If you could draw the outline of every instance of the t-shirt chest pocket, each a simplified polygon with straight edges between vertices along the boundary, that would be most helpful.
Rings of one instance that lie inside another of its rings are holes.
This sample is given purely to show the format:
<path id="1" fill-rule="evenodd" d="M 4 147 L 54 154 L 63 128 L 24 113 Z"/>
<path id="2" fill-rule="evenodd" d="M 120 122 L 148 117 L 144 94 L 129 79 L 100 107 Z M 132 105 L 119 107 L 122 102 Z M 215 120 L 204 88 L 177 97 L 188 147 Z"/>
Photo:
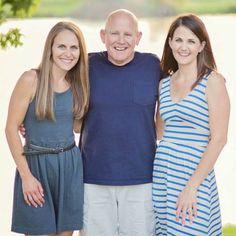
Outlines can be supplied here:
<path id="1" fill-rule="evenodd" d="M 148 105 L 155 104 L 156 102 L 157 93 L 157 89 L 153 83 L 144 81 L 135 81 L 133 85 L 133 98 L 135 103 L 137 104 L 144 105 Z"/>

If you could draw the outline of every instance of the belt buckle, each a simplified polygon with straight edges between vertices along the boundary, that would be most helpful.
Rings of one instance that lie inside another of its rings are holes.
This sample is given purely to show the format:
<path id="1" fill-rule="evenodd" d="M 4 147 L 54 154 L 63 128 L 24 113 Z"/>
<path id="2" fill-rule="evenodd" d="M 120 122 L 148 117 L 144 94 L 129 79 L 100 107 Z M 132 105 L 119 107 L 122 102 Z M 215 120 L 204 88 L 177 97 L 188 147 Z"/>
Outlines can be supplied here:
<path id="1" fill-rule="evenodd" d="M 62 152 L 64 151 L 64 148 L 58 148 L 60 149 L 57 151 Z"/>

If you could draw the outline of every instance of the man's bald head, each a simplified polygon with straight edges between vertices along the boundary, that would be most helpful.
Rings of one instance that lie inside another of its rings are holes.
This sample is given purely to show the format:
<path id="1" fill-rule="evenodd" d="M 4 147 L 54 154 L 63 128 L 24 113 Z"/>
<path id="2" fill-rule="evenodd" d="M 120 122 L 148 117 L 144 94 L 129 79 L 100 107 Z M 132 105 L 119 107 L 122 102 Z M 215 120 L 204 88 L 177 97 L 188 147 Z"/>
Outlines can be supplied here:
<path id="1" fill-rule="evenodd" d="M 110 22 L 113 18 L 118 17 L 126 17 L 130 18 L 131 22 L 132 20 L 135 27 L 135 31 L 138 32 L 138 20 L 136 16 L 131 11 L 124 9 L 118 9 L 114 11 L 110 12 L 106 19 L 105 29 L 107 29 L 109 24 L 110 24 Z"/>

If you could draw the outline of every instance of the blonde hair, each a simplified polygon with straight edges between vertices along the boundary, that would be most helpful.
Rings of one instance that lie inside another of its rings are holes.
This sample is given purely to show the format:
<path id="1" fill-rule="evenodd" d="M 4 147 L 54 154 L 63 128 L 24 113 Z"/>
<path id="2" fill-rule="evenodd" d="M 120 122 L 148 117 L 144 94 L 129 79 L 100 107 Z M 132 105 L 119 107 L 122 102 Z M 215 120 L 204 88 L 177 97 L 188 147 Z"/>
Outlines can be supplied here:
<path id="1" fill-rule="evenodd" d="M 85 41 L 82 33 L 78 26 L 71 22 L 59 22 L 51 29 L 47 37 L 46 42 L 44 48 L 42 59 L 37 71 L 38 77 L 38 81 L 36 93 L 36 115 L 39 120 L 46 119 L 55 120 L 55 117 L 53 109 L 53 104 L 54 96 L 52 84 L 52 66 L 53 62 L 52 55 L 52 48 L 55 38 L 61 31 L 68 30 L 74 33 L 78 40 L 80 49 L 80 55 L 79 59 L 77 63 L 72 69 L 67 72 L 65 79 L 70 85 L 72 90 L 73 96 L 73 113 L 75 119 L 82 119 L 86 113 L 88 109 L 89 99 L 89 91 L 88 68 L 88 57 L 85 44 Z"/>

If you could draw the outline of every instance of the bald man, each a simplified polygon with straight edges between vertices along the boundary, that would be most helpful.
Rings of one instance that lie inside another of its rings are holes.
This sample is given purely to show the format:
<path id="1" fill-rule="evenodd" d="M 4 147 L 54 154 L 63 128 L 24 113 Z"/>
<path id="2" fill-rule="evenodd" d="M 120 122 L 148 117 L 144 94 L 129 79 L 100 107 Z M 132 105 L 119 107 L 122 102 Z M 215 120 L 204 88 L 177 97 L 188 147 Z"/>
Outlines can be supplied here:
<path id="1" fill-rule="evenodd" d="M 159 59 L 153 54 L 136 52 L 135 47 L 139 44 L 142 34 L 138 29 L 138 21 L 134 14 L 124 9 L 120 9 L 109 14 L 106 21 L 105 29 L 101 30 L 100 34 L 102 41 L 105 45 L 107 51 L 90 54 L 90 78 L 91 94 L 89 111 L 83 125 L 80 142 L 83 159 L 84 169 L 85 194 L 84 213 L 84 227 L 82 235 L 87 236 L 151 236 L 155 235 L 154 213 L 152 203 L 152 173 L 156 144 L 156 139 L 154 119 L 160 73 Z"/>

